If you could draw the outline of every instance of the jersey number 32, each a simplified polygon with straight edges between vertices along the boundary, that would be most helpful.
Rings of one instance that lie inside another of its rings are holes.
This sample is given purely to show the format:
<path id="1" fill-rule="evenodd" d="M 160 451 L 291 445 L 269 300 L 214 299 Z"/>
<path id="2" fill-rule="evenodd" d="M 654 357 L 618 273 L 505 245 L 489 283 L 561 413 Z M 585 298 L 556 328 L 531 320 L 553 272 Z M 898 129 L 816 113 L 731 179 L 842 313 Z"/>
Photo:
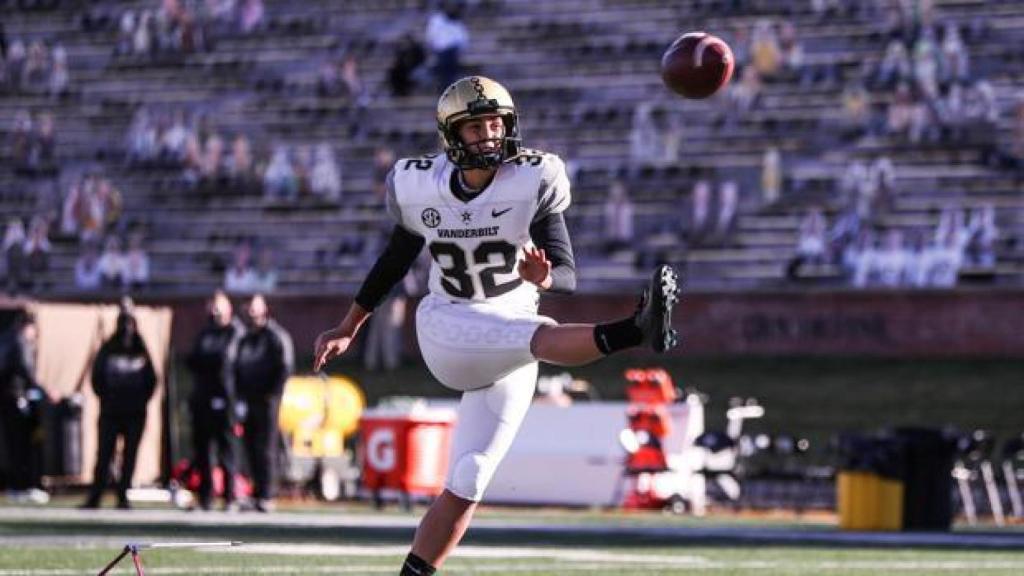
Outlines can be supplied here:
<path id="1" fill-rule="evenodd" d="M 476 296 L 475 284 L 469 269 L 470 257 L 474 265 L 489 265 L 477 271 L 484 298 L 497 297 L 514 289 L 522 283 L 522 279 L 517 277 L 511 280 L 498 283 L 495 275 L 512 273 L 516 262 L 516 247 L 504 241 L 489 241 L 481 243 L 469 254 L 456 244 L 447 242 L 431 242 L 429 247 L 432 257 L 436 261 L 443 276 L 441 283 L 445 290 L 454 297 L 472 299 Z"/>

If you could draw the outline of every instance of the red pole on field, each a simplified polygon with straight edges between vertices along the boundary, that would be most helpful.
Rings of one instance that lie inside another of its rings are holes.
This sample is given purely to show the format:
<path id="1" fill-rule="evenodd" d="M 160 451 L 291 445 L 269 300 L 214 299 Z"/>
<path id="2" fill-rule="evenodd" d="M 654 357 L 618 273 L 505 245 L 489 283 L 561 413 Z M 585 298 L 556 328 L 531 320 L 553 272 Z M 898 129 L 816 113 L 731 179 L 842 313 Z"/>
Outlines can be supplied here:
<path id="1" fill-rule="evenodd" d="M 134 565 L 136 569 L 137 576 L 144 576 L 143 569 L 141 563 L 141 559 L 139 555 L 136 547 L 132 547 L 131 554 Z"/>

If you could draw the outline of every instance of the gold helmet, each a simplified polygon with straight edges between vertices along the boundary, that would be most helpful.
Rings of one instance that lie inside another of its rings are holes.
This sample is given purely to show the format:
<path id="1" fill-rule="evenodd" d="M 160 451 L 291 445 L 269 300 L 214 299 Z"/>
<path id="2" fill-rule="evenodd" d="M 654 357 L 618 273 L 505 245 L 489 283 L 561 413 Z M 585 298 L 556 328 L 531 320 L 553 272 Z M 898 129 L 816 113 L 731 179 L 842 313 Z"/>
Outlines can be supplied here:
<path id="1" fill-rule="evenodd" d="M 438 130 L 447 157 L 461 169 L 485 169 L 494 168 L 519 153 L 521 142 L 518 129 L 518 119 L 514 104 L 508 91 L 498 82 L 482 76 L 472 76 L 458 80 L 445 89 L 440 96 L 437 107 Z M 471 152 L 458 135 L 457 124 L 469 118 L 496 114 L 502 118 L 504 125 L 504 135 L 497 144 L 494 152 Z"/>

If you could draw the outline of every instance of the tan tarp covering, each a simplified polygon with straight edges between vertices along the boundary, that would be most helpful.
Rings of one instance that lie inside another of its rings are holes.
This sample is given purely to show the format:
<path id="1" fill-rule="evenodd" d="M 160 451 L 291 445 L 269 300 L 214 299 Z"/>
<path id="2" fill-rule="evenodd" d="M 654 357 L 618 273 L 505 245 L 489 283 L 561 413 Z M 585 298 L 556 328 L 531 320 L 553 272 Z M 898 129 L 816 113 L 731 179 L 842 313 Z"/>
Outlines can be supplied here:
<path id="1" fill-rule="evenodd" d="M 91 482 L 96 459 L 99 405 L 90 383 L 91 361 L 102 342 L 115 331 L 118 308 L 114 305 L 98 305 L 30 303 L 28 307 L 36 314 L 39 336 L 37 367 L 37 378 L 42 385 L 62 397 L 69 396 L 80 388 L 85 397 L 82 424 L 82 471 L 81 482 Z M 146 427 L 142 438 L 133 482 L 135 486 L 150 484 L 159 479 L 162 447 L 161 434 L 163 424 L 161 407 L 165 388 L 165 371 L 170 345 L 172 315 L 171 308 L 136 306 L 135 313 L 140 334 L 152 358 L 158 380 L 157 388 L 148 405 Z"/>

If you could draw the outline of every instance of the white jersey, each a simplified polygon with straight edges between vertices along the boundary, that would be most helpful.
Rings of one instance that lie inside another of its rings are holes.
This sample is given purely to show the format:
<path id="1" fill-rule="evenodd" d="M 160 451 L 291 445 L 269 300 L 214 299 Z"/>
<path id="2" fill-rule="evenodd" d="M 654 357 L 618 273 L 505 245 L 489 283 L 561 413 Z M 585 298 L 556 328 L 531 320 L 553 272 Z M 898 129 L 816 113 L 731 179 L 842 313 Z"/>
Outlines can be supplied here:
<path id="1" fill-rule="evenodd" d="M 525 247 L 532 246 L 529 230 L 532 223 L 550 214 L 562 212 L 570 205 L 570 188 L 563 161 L 558 156 L 534 150 L 524 150 L 519 156 L 501 165 L 491 183 L 472 200 L 464 203 L 452 193 L 452 181 L 456 168 L 445 156 L 436 154 L 398 160 L 388 178 L 387 206 L 390 213 L 403 228 L 424 238 L 432 259 L 429 281 L 429 293 L 450 301 L 487 302 L 511 309 L 535 311 L 538 303 L 538 287 L 519 278 L 516 265 L 523 257 Z"/>

